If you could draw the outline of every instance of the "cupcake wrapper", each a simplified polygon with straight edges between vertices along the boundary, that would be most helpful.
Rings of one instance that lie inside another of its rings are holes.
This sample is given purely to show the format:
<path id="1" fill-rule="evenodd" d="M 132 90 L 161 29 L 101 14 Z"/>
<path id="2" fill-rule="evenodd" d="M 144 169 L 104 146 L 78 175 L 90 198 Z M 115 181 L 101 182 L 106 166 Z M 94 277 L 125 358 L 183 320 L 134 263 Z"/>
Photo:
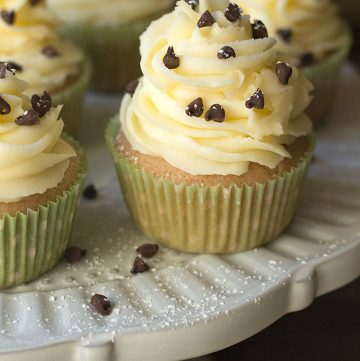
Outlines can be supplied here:
<path id="1" fill-rule="evenodd" d="M 64 121 L 65 124 L 64 131 L 68 134 L 76 138 L 78 137 L 82 117 L 84 96 L 90 81 L 91 71 L 91 65 L 89 61 L 85 60 L 81 68 L 80 74 L 74 83 L 60 91 L 51 94 L 54 107 L 55 106 L 60 105 L 64 105 L 61 113 L 61 117 Z"/>
<path id="2" fill-rule="evenodd" d="M 18 212 L 15 216 L 7 215 L 0 220 L 0 288 L 6 288 L 30 281 L 47 272 L 54 267 L 56 263 L 60 260 L 68 244 L 71 233 L 73 222 L 76 212 L 83 183 L 85 178 L 87 165 L 85 156 L 77 144 L 70 137 L 63 137 L 74 147 L 77 153 L 81 158 L 81 166 L 79 174 L 74 184 L 62 196 L 58 196 L 55 201 L 50 201 L 45 205 L 40 205 L 37 210 L 33 209 L 28 210 L 27 214 Z"/>
<path id="3" fill-rule="evenodd" d="M 117 135 L 119 131 L 119 119 L 112 119 L 106 131 L 106 139 L 113 157 L 125 200 L 135 223 L 147 236 L 168 246 L 185 252 L 206 253 L 231 253 L 253 248 L 262 245 L 278 236 L 290 222 L 295 212 L 306 171 L 312 155 L 313 145 L 296 167 L 290 171 L 264 184 L 258 183 L 253 186 L 245 185 L 241 187 L 235 185 L 228 187 L 220 185 L 212 186 L 176 184 L 172 182 L 144 171 L 122 157 L 115 145 Z"/>
<path id="4" fill-rule="evenodd" d="M 324 120 L 331 109 L 331 104 L 332 104 L 336 94 L 336 88 L 337 80 L 341 70 L 342 66 L 347 58 L 353 42 L 350 28 L 344 23 L 344 32 L 346 35 L 346 40 L 340 49 L 325 60 L 310 67 L 304 68 L 305 73 L 310 81 L 312 82 L 315 88 L 314 95 L 314 99 L 307 112 L 315 124 L 319 123 Z"/>

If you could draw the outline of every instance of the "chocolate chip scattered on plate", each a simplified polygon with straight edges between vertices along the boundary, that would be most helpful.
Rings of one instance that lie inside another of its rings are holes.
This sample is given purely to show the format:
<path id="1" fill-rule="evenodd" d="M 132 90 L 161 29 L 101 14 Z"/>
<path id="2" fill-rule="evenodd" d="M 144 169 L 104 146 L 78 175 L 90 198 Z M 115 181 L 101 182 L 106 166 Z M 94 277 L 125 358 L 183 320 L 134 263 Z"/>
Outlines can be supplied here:
<path id="1" fill-rule="evenodd" d="M 94 185 L 90 184 L 84 189 L 83 194 L 82 194 L 84 198 L 88 200 L 92 200 L 98 197 L 98 192 Z"/>
<path id="2" fill-rule="evenodd" d="M 149 243 L 148 244 L 144 244 L 137 248 L 136 251 L 138 253 L 143 257 L 146 258 L 151 258 L 157 254 L 159 250 L 159 246 L 157 244 L 153 244 Z"/>
<path id="3" fill-rule="evenodd" d="M 91 304 L 97 312 L 98 313 L 101 315 L 105 316 L 109 315 L 112 311 L 112 308 L 110 300 L 105 296 L 104 295 L 96 294 L 91 297 Z"/>
<path id="4" fill-rule="evenodd" d="M 138 257 L 136 257 L 134 261 L 133 265 L 130 272 L 133 274 L 137 274 L 142 273 L 149 271 L 150 267 L 147 264 L 142 258 Z"/>
<path id="5" fill-rule="evenodd" d="M 87 251 L 84 249 L 79 248 L 79 247 L 74 246 L 66 249 L 64 254 L 64 258 L 68 263 L 73 264 L 78 262 L 86 255 Z"/>

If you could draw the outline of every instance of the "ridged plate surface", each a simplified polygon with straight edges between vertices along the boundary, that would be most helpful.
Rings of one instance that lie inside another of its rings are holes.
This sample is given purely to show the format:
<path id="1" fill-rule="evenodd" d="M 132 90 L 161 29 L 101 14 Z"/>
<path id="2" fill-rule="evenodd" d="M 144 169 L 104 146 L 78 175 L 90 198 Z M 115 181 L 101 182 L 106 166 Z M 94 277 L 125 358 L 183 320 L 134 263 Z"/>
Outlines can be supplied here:
<path id="1" fill-rule="evenodd" d="M 122 201 L 112 164 L 103 141 L 102 130 L 107 121 L 118 108 L 119 97 L 89 95 L 87 102 L 87 115 L 84 119 L 82 140 L 89 152 L 91 172 L 87 183 L 95 183 L 101 195 L 97 200 L 82 202 L 72 243 L 86 248 L 88 252 L 85 260 L 73 266 L 63 262 L 54 270 L 35 282 L 2 292 L 0 296 L 0 360 L 134 360 L 176 360 L 189 358 L 224 348 L 251 336 L 287 313 L 305 308 L 315 297 L 335 289 L 360 276 L 360 109 L 354 98 L 360 91 L 358 74 L 348 65 L 344 70 L 335 107 L 328 124 L 320 133 L 315 160 L 312 165 L 296 220 L 285 234 L 268 246 L 243 253 L 224 256 L 186 255 L 162 247 L 158 255 L 150 262 L 152 271 L 135 277 L 129 273 L 137 246 L 147 241 L 132 225 Z M 95 314 L 88 304 L 92 293 L 100 293 L 109 297 L 114 305 L 113 313 L 106 318 Z"/>

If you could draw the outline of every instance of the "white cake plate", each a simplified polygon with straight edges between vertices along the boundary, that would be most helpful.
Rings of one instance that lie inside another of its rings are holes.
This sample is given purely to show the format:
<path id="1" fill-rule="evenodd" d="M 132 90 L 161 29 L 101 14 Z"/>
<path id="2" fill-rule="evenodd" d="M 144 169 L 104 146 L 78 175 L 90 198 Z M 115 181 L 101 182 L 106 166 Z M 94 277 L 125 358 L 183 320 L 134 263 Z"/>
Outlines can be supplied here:
<path id="1" fill-rule="evenodd" d="M 97 361 L 142 360 L 153 361 L 185 359 L 209 353 L 230 346 L 260 331 L 287 313 L 305 308 L 318 296 L 342 286 L 360 276 L 360 108 L 356 98 L 360 92 L 360 81 L 354 69 L 349 64 L 343 71 L 339 93 L 331 119 L 320 133 L 316 155 L 304 191 L 303 200 L 295 220 L 286 233 L 268 246 L 243 253 L 224 256 L 182 254 L 162 247 L 158 255 L 151 261 L 152 271 L 145 274 L 132 276 L 129 271 L 135 256 L 135 247 L 147 241 L 132 225 L 120 195 L 114 170 L 103 140 L 103 129 L 108 119 L 118 110 L 119 97 L 89 95 L 87 102 L 87 117 L 84 118 L 82 140 L 88 151 L 91 169 L 88 182 L 96 185 L 100 193 L 99 199 L 82 202 L 72 242 L 88 250 L 86 259 L 72 266 L 63 262 L 54 270 L 33 283 L 4 291 L 0 295 L 0 361 L 35 360 Z M 88 304 L 93 292 L 107 295 L 114 306 L 112 314 L 106 318 L 95 313 Z"/>

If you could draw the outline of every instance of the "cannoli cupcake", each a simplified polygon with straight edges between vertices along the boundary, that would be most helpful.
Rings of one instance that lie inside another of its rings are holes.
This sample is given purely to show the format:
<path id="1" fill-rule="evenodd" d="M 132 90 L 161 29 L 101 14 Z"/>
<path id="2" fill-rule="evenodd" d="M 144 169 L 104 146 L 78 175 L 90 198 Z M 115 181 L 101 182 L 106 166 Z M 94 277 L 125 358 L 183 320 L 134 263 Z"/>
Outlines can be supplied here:
<path id="1" fill-rule="evenodd" d="M 254 27 L 248 16 L 243 16 L 237 6 L 225 0 L 200 0 L 198 4 L 191 2 L 179 1 L 174 11 L 151 24 L 141 38 L 141 66 L 144 77 L 130 84 L 121 105 L 120 116 L 111 121 L 105 134 L 113 157 L 126 202 L 135 223 L 149 237 L 170 247 L 187 252 L 226 253 L 240 251 L 259 246 L 277 237 L 290 222 L 295 211 L 303 180 L 313 150 L 312 124 L 305 111 L 310 101 L 311 84 L 297 68 L 277 59 L 276 39 L 267 37 L 262 26 Z"/>
<path id="2" fill-rule="evenodd" d="M 31 84 L 25 93 L 30 96 L 41 93 L 45 90 L 52 98 L 54 105 L 66 104 L 62 116 L 66 124 L 65 129 L 69 134 L 76 135 L 80 123 L 83 97 L 89 80 L 90 74 L 89 64 L 87 63 L 81 50 L 71 43 L 62 39 L 58 34 L 56 29 L 57 23 L 56 19 L 47 8 L 45 1 L 31 1 L 27 0 L 9 1 L 0 0 L 0 61 L 8 62 L 19 78 Z"/>
<path id="3" fill-rule="evenodd" d="M 84 156 L 77 143 L 65 135 L 61 136 L 64 123 L 59 117 L 62 106 L 51 107 L 51 99 L 46 95 L 34 95 L 30 99 L 26 94 L 28 87 L 27 83 L 15 77 L 8 63 L 0 63 L 0 287 L 4 288 L 30 281 L 51 269 L 61 257 L 68 243 L 82 185 L 85 176 L 86 164 Z"/>
<path id="4" fill-rule="evenodd" d="M 141 0 L 48 0 L 49 6 L 61 21 L 63 34 L 77 43 L 86 50 L 93 62 L 93 73 L 91 87 L 96 90 L 123 90 L 128 81 L 140 76 L 139 36 L 145 30 L 149 23 L 174 7 L 175 0 L 159 0 L 155 1 Z"/>
<path id="5" fill-rule="evenodd" d="M 285 1 L 279 0 L 236 0 L 235 2 L 248 14 L 255 19 L 261 20 L 265 25 L 269 34 L 278 40 L 276 47 L 280 52 L 283 60 L 297 65 L 303 68 L 306 74 L 315 87 L 315 99 L 309 110 L 309 114 L 314 122 L 318 122 L 324 119 L 330 109 L 335 94 L 336 80 L 342 66 L 348 55 L 352 42 L 351 33 L 347 25 L 339 15 L 335 4 L 330 0 L 289 0 Z"/>

